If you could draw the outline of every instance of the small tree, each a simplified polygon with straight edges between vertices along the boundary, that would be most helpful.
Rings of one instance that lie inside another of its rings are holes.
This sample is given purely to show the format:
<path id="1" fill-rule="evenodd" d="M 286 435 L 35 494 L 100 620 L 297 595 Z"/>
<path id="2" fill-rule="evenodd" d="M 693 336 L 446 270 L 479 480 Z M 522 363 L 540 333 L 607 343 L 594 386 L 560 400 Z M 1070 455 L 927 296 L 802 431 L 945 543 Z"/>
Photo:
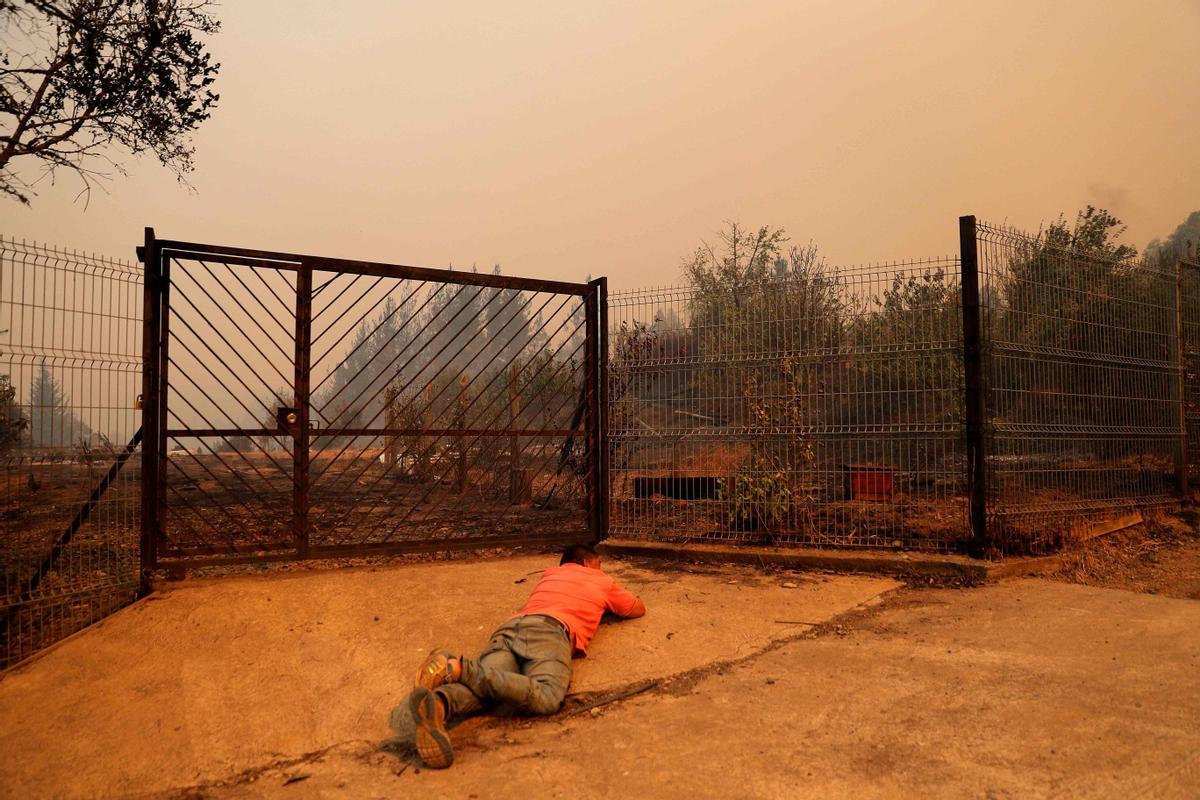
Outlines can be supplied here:
<path id="1" fill-rule="evenodd" d="M 764 293 L 776 274 L 776 264 L 788 239 L 783 229 L 774 229 L 764 226 L 752 232 L 734 221 L 719 233 L 719 246 L 704 243 L 683 262 L 683 274 L 695 288 L 690 310 L 702 352 L 729 356 L 744 351 L 751 351 L 761 345 L 766 329 L 763 325 Z"/>
<path id="2" fill-rule="evenodd" d="M 15 172 L 15 160 L 37 161 L 51 179 L 60 168 L 74 172 L 83 181 L 83 194 L 109 170 L 124 171 L 111 156 L 114 143 L 134 155 L 149 151 L 181 178 L 193 168 L 189 134 L 209 117 L 219 98 L 212 89 L 219 67 L 205 49 L 203 38 L 216 33 L 219 24 L 210 14 L 208 0 L 29 0 L 13 3 L 0 0 L 0 27 L 3 37 L 0 58 L 0 115 L 10 118 L 0 134 L 0 191 L 28 205 L 35 180 Z"/>
<path id="3" fill-rule="evenodd" d="M 733 524 L 776 530 L 791 524 L 800 505 L 806 501 L 816 455 L 811 444 L 811 431 L 826 415 L 825 388 L 838 364 L 851 309 L 844 279 L 827 269 L 815 245 L 785 247 L 788 241 L 784 230 L 765 226 L 752 231 L 732 222 L 719 234 L 719 246 L 703 245 L 684 262 L 684 273 L 695 289 L 688 308 L 692 335 L 690 345 L 699 364 L 689 384 L 714 401 L 708 416 L 712 425 L 740 427 L 749 433 L 750 450 L 737 475 L 722 484 L 721 499 L 727 503 Z"/>
<path id="4" fill-rule="evenodd" d="M 0 375 L 0 453 L 6 452 L 19 444 L 25 431 L 28 427 L 29 421 L 25 416 L 20 404 L 16 403 L 16 388 L 12 385 L 9 375 Z"/>

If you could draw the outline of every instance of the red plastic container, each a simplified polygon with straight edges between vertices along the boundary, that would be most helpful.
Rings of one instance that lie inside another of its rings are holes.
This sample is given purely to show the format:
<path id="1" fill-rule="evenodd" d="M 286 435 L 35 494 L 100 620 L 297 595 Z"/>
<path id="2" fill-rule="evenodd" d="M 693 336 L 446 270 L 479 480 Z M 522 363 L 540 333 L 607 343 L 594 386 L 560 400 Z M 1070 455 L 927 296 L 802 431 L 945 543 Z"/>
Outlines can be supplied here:
<path id="1" fill-rule="evenodd" d="M 894 479 L 895 467 L 864 464 L 853 464 L 842 467 L 845 473 L 844 486 L 847 499 L 854 500 L 878 502 L 891 502 L 894 495 Z"/>

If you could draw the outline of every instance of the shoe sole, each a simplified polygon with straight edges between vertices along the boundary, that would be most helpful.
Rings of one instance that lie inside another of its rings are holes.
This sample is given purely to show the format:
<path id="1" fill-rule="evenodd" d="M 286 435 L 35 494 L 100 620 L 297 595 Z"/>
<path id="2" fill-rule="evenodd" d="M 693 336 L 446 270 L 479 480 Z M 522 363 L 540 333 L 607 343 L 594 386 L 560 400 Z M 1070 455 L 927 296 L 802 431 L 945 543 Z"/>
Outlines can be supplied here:
<path id="1" fill-rule="evenodd" d="M 454 757 L 453 749 L 447 733 L 437 719 L 437 698 L 433 692 L 427 689 L 422 688 L 413 692 L 409 700 L 410 710 L 416 723 L 415 740 L 417 751 L 423 762 L 431 768 L 442 769 L 449 767 L 453 763 Z"/>

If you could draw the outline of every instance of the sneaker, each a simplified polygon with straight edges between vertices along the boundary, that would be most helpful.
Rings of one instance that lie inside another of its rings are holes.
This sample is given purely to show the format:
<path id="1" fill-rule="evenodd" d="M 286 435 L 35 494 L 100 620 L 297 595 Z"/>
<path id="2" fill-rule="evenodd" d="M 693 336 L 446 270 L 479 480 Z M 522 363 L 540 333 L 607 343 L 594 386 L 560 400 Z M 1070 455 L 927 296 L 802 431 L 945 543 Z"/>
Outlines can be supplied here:
<path id="1" fill-rule="evenodd" d="M 428 655 L 418 670 L 414 679 L 414 688 L 423 687 L 432 690 L 441 685 L 458 681 L 461 674 L 461 662 L 456 659 L 448 652 L 435 650 Z"/>
<path id="2" fill-rule="evenodd" d="M 435 693 L 427 688 L 419 687 L 412 692 L 409 701 L 412 717 L 416 723 L 415 740 L 417 751 L 423 762 L 430 768 L 441 769 L 447 768 L 453 763 L 454 753 L 449 737 L 445 729 L 445 710 Z"/>

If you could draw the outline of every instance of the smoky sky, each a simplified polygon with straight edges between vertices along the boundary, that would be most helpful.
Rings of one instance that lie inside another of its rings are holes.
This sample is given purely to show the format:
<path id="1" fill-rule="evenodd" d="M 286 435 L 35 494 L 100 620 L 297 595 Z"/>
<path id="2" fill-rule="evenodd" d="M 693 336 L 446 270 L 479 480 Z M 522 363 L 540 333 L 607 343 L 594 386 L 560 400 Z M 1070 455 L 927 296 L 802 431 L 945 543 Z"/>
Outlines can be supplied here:
<path id="1" fill-rule="evenodd" d="M 150 160 L 123 159 L 131 176 L 116 177 L 84 207 L 72 178 L 41 184 L 32 209 L 5 203 L 0 228 L 8 234 L 130 259 L 146 225 L 171 238 L 412 264 L 501 267 L 508 273 L 577 280 L 607 274 L 616 288 L 676 283 L 680 258 L 728 220 L 785 226 L 795 241 L 814 241 L 835 264 L 950 254 L 957 246 L 956 216 L 966 213 L 1027 228 L 1092 203 L 1108 206 L 1128 223 L 1127 240 L 1139 247 L 1169 232 L 1197 207 L 1200 62 L 1195 56 L 1200 7 L 1196 2 L 839 2 L 486 4 L 258 2 L 218 6 L 224 28 L 210 45 L 221 64 L 221 106 L 195 136 L 197 166 L 190 191 Z"/>

